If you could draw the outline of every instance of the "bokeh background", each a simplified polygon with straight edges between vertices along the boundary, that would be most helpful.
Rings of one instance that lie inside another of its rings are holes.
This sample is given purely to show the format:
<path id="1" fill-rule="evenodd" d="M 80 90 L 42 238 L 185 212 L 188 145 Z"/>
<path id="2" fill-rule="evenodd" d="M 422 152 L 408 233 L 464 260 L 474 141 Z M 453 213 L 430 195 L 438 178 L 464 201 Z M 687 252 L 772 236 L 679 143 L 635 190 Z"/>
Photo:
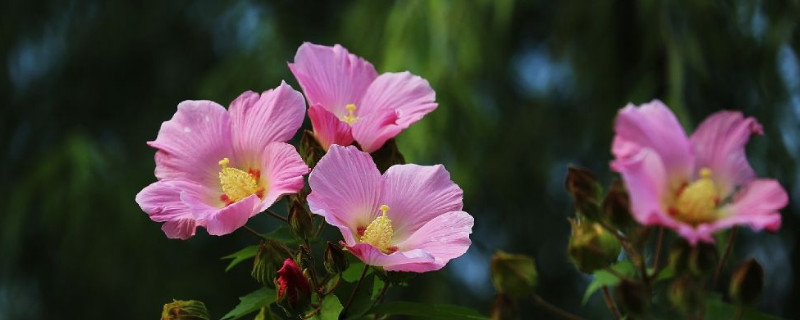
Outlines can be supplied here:
<path id="1" fill-rule="evenodd" d="M 437 92 L 439 108 L 397 138 L 406 159 L 421 164 L 444 163 L 465 191 L 465 207 L 476 219 L 471 250 L 441 272 L 416 277 L 408 289 L 393 290 L 390 298 L 462 304 L 488 313 L 494 292 L 488 277 L 488 259 L 497 248 L 535 257 L 541 276 L 541 296 L 557 305 L 594 319 L 610 317 L 598 296 L 582 307 L 580 300 L 589 278 L 569 264 L 565 251 L 569 229 L 566 218 L 574 213 L 562 183 L 569 163 L 594 169 L 606 183 L 613 177 L 608 171 L 613 116 L 628 102 L 641 103 L 658 97 L 672 107 L 688 130 L 714 111 L 733 108 L 760 119 L 766 135 L 753 138 L 748 146 L 749 159 L 760 175 L 778 178 L 791 194 L 791 204 L 783 211 L 784 227 L 776 234 L 741 232 L 731 260 L 755 257 L 766 267 L 767 287 L 757 309 L 792 319 L 800 318 L 800 276 L 798 164 L 800 160 L 800 12 L 797 1 L 664 1 L 516 1 L 512 0 L 448 1 L 115 1 L 8 0 L 0 4 L 0 94 L 3 98 L 0 136 L 0 319 L 155 319 L 164 303 L 173 298 L 204 300 L 216 318 L 224 314 L 255 287 L 244 264 L 226 273 L 221 257 L 254 242 L 244 231 L 220 238 L 201 232 L 189 241 L 169 240 L 136 204 L 133 196 L 153 180 L 154 152 L 144 142 L 155 138 L 161 122 L 169 119 L 182 99 L 210 99 L 225 105 L 244 90 L 262 91 L 277 86 L 282 79 L 299 88 L 286 66 L 303 40 L 328 45 L 339 43 L 372 62 L 380 72 L 409 70 L 429 80 Z M 251 220 L 250 225 L 265 232 L 276 226 L 266 215 Z M 549 317 L 537 309 L 522 307 L 527 318 Z"/>

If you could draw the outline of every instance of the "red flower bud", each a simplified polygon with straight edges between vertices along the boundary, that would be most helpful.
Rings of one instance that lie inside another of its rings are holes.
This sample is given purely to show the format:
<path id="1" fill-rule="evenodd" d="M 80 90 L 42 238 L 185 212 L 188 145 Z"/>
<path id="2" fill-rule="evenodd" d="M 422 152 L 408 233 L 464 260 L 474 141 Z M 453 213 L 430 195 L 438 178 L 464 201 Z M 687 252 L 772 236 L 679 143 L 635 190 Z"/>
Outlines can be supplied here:
<path id="1" fill-rule="evenodd" d="M 297 315 L 303 312 L 309 304 L 311 300 L 311 291 L 309 283 L 305 276 L 296 263 L 288 257 L 284 262 L 283 266 L 277 271 L 278 277 L 276 280 L 277 294 L 276 300 L 280 306 L 284 308 L 290 315 Z"/>

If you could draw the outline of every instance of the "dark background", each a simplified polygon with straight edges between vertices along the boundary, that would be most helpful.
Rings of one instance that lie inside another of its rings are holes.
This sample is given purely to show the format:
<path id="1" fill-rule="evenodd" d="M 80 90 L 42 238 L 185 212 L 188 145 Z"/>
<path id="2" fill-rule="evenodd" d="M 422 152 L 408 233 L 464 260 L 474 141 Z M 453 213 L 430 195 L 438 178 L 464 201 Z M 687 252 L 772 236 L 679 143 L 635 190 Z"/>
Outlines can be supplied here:
<path id="1" fill-rule="evenodd" d="M 800 318 L 800 251 L 796 234 L 800 230 L 797 167 L 800 154 L 800 38 L 798 1 L 512 1 L 162 1 L 7 1 L 0 4 L 0 94 L 3 103 L 0 133 L 0 319 L 154 319 L 171 298 L 204 300 L 216 319 L 231 309 L 242 295 L 256 288 L 245 265 L 223 273 L 226 263 L 219 258 L 255 241 L 242 231 L 220 238 L 202 232 L 188 241 L 169 240 L 134 202 L 134 194 L 153 181 L 154 153 L 144 142 L 155 138 L 161 122 L 169 119 L 182 99 L 210 99 L 225 105 L 244 90 L 262 91 L 277 86 L 282 79 L 299 88 L 286 66 L 303 40 L 328 45 L 339 43 L 373 63 L 379 72 L 409 70 L 429 80 L 437 93 L 439 108 L 397 138 L 406 159 L 421 164 L 443 163 L 465 191 L 465 209 L 477 219 L 469 253 L 450 263 L 444 271 L 416 277 L 410 288 L 391 291 L 392 299 L 457 303 L 488 312 L 493 292 L 488 276 L 488 259 L 497 248 L 535 257 L 541 276 L 541 295 L 555 304 L 593 318 L 610 317 L 598 296 L 581 308 L 580 301 L 589 277 L 578 273 L 565 256 L 572 207 L 562 184 L 568 163 L 592 168 L 608 183 L 613 117 L 627 102 L 642 103 L 658 97 L 671 106 L 688 130 L 717 109 L 738 109 L 762 122 L 766 135 L 753 138 L 748 146 L 749 158 L 759 175 L 778 178 L 791 194 L 791 204 L 783 211 L 784 225 L 776 235 L 741 230 L 732 261 L 754 256 L 765 265 L 767 290 L 757 307 L 762 311 L 792 319 Z M 265 232 L 276 226 L 266 215 L 252 219 L 250 225 Z M 543 316 L 540 310 L 524 307 L 526 317 Z"/>

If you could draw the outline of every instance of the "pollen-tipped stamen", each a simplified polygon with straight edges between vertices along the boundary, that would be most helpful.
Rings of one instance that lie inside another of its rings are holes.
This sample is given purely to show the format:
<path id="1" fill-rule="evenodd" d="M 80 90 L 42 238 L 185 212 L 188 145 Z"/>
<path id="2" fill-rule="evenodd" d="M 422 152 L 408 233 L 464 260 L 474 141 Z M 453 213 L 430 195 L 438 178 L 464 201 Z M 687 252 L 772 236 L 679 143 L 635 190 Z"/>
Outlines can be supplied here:
<path id="1" fill-rule="evenodd" d="M 348 112 L 348 114 L 341 117 L 340 120 L 350 125 L 352 125 L 359 120 L 359 117 L 355 115 L 355 111 L 357 108 L 355 104 L 348 104 L 344 107 Z"/>
<path id="2" fill-rule="evenodd" d="M 254 174 L 236 168 L 228 167 L 230 161 L 227 157 L 218 162 L 221 167 L 219 174 L 220 184 L 224 194 L 222 198 L 226 205 L 239 201 L 253 194 L 263 194 L 263 187 L 260 186 L 259 181 L 259 177 Z"/>
<path id="3" fill-rule="evenodd" d="M 716 210 L 720 197 L 713 180 L 711 179 L 712 173 L 710 169 L 703 167 L 700 171 L 700 178 L 687 186 L 680 192 L 674 206 L 675 211 L 677 211 L 677 218 L 683 221 L 694 224 L 704 222 L 713 221 L 715 216 Z"/>
<path id="4" fill-rule="evenodd" d="M 391 220 L 386 216 L 389 209 L 388 205 L 381 205 L 380 208 L 382 215 L 378 217 L 368 225 L 360 239 L 361 242 L 370 244 L 385 253 L 390 253 L 397 249 L 390 244 L 393 236 L 393 230 Z"/>

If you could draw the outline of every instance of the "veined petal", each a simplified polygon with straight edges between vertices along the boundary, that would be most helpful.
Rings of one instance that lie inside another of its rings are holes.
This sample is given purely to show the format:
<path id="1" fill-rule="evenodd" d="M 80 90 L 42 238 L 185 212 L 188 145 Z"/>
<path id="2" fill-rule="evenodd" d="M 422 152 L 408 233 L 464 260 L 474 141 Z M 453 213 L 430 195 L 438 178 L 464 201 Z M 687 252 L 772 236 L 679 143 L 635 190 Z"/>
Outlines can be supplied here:
<path id="1" fill-rule="evenodd" d="M 612 169 L 620 173 L 630 197 L 630 206 L 632 214 L 637 221 L 644 225 L 660 225 L 670 227 L 676 227 L 679 223 L 666 214 L 663 203 L 670 201 L 668 176 L 662 160 L 655 151 L 646 148 L 633 157 L 615 159 L 611 165 Z"/>
<path id="2" fill-rule="evenodd" d="M 228 234 L 245 225 L 250 217 L 258 213 L 257 208 L 260 202 L 260 200 L 257 195 L 251 195 L 246 198 L 231 204 L 223 208 L 206 212 L 206 216 L 202 219 L 209 234 L 219 236 Z"/>
<path id="3" fill-rule="evenodd" d="M 231 129 L 234 148 L 238 158 L 253 162 L 264 148 L 271 142 L 286 142 L 293 137 L 302 124 L 305 111 L 305 104 L 302 94 L 292 88 L 284 82 L 276 88 L 263 92 L 260 96 L 256 93 L 251 91 L 245 92 L 232 102 L 230 107 Z"/>
<path id="4" fill-rule="evenodd" d="M 190 208 L 181 200 L 181 193 L 189 193 L 199 195 L 203 193 L 201 186 L 189 181 L 176 181 L 162 180 L 149 185 L 139 192 L 135 198 L 142 210 L 146 212 L 153 221 L 166 223 L 161 228 L 169 238 L 186 240 L 195 234 L 196 227 L 195 218 Z"/>
<path id="5" fill-rule="evenodd" d="M 760 124 L 752 117 L 745 118 L 740 112 L 726 111 L 720 111 L 705 119 L 691 136 L 691 141 L 694 147 L 695 154 L 698 167 L 705 167 L 710 169 L 714 176 L 714 180 L 722 195 L 728 195 L 737 186 L 743 184 L 756 176 L 754 171 L 748 162 L 745 153 L 745 146 L 752 134 L 763 134 L 763 130 Z"/>
<path id="6" fill-rule="evenodd" d="M 232 156 L 230 121 L 227 111 L 221 106 L 211 101 L 185 101 L 178 104 L 178 109 L 172 119 L 163 123 L 155 140 L 147 143 L 158 150 L 155 157 L 156 163 L 155 175 L 159 179 L 172 179 L 187 180 L 204 185 L 218 184 L 219 161 L 223 158 Z"/>
<path id="7" fill-rule="evenodd" d="M 303 176 L 309 172 L 310 170 L 293 145 L 281 142 L 273 142 L 266 147 L 262 154 L 262 176 L 268 189 L 262 202 L 257 212 L 262 212 L 271 206 L 280 196 L 299 192 L 304 187 L 304 181 Z"/>
<path id="8" fill-rule="evenodd" d="M 348 114 L 345 108 L 346 104 L 358 104 L 371 82 L 378 76 L 373 66 L 362 58 L 350 53 L 343 47 L 337 44 L 332 47 L 313 44 L 306 42 L 299 47 L 293 63 L 289 63 L 289 67 L 299 82 L 308 100 L 310 105 L 319 104 L 334 114 L 337 118 Z"/>
<path id="9" fill-rule="evenodd" d="M 418 229 L 404 241 L 397 245 L 400 250 L 421 249 L 433 256 L 435 259 L 435 264 L 425 264 L 424 267 L 436 267 L 415 272 L 433 271 L 442 268 L 447 262 L 464 254 L 470 246 L 471 242 L 469 236 L 472 232 L 474 221 L 473 217 L 464 211 L 455 211 L 442 214 L 425 223 L 422 227 Z"/>
<path id="10" fill-rule="evenodd" d="M 350 229 L 350 233 L 343 234 L 348 243 L 354 243 L 354 237 L 359 227 L 367 227 L 379 214 L 379 209 L 382 190 L 380 173 L 369 154 L 360 151 L 354 146 L 343 147 L 336 145 L 332 145 L 327 154 L 323 156 L 309 175 L 309 184 L 312 191 L 307 198 L 311 211 L 316 214 L 324 216 L 328 223 L 336 225 L 344 224 Z"/>
<path id="11" fill-rule="evenodd" d="M 399 73 L 385 73 L 381 75 L 372 83 L 358 106 L 360 119 L 353 126 L 353 136 L 359 143 L 364 151 L 371 152 L 380 148 L 387 140 L 392 138 L 400 132 L 419 120 L 438 106 L 435 100 L 435 92 L 426 80 L 407 71 Z"/>
<path id="12" fill-rule="evenodd" d="M 314 104 L 309 108 L 308 113 L 314 131 L 314 135 L 319 143 L 325 150 L 329 149 L 330 145 L 335 144 L 345 146 L 352 144 L 353 139 L 350 126 L 338 118 L 332 113 L 324 108 L 319 104 Z"/>
<path id="13" fill-rule="evenodd" d="M 710 227 L 714 230 L 718 230 L 728 228 L 735 225 L 747 225 L 756 231 L 764 229 L 775 233 L 781 226 L 782 220 L 779 210 L 785 207 L 788 203 L 788 194 L 778 181 L 770 179 L 755 179 L 745 184 L 737 193 L 734 198 L 732 203 L 720 210 L 728 216 L 713 223 Z"/>
<path id="14" fill-rule="evenodd" d="M 453 211 L 460 211 L 463 206 L 463 191 L 450 178 L 449 172 L 442 165 L 428 166 L 423 166 L 412 164 L 390 166 L 383 177 L 383 199 L 380 204 L 386 204 L 390 208 L 387 215 L 392 221 L 395 239 L 403 239 L 410 235 L 435 218 L 445 213 Z"/>
<path id="15" fill-rule="evenodd" d="M 346 247 L 350 252 L 368 265 L 384 267 L 388 271 L 413 271 L 414 268 L 409 265 L 420 264 L 435 264 L 435 258 L 431 255 L 423 250 L 417 249 L 406 251 L 397 251 L 390 254 L 386 254 L 382 252 L 377 248 L 369 244 L 363 243 L 359 243 L 352 246 Z M 409 266 L 408 268 L 402 268 L 402 266 Z"/>
<path id="16" fill-rule="evenodd" d="M 676 187 L 692 178 L 694 167 L 693 148 L 687 136 L 674 114 L 660 101 L 655 100 L 639 107 L 629 104 L 618 113 L 614 124 L 615 135 L 612 147 L 612 152 L 618 160 L 635 157 L 644 149 L 649 149 L 657 153 L 662 163 L 672 188 Z"/>

